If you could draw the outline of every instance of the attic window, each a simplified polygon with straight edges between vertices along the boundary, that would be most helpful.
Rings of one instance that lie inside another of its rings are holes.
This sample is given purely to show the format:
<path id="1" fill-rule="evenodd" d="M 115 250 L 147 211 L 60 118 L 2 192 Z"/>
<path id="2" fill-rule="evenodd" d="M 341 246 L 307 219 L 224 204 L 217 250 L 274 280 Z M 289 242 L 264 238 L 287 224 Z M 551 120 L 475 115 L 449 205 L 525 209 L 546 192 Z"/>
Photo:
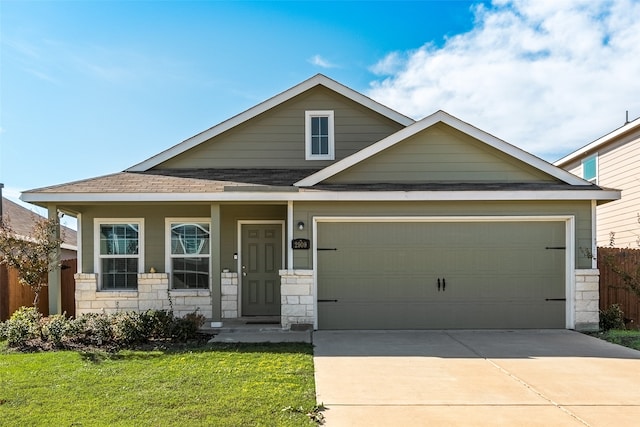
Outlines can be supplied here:
<path id="1" fill-rule="evenodd" d="M 598 160 L 597 154 L 596 154 L 582 160 L 582 178 L 590 182 L 597 184 L 597 180 Z"/>
<path id="2" fill-rule="evenodd" d="M 305 116 L 305 156 L 306 160 L 334 160 L 334 111 L 306 111 Z"/>

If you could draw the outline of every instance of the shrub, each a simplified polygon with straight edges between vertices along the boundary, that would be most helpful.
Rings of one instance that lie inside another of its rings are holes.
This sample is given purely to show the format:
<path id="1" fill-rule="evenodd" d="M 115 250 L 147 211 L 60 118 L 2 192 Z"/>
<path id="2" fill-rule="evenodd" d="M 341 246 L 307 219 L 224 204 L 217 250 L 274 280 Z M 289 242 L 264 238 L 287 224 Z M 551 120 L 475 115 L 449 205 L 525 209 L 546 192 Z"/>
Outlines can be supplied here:
<path id="1" fill-rule="evenodd" d="M 605 331 L 613 329 L 625 329 L 624 316 L 623 312 L 618 304 L 612 304 L 609 308 L 600 311 L 600 328 Z"/>
<path id="2" fill-rule="evenodd" d="M 195 338 L 198 330 L 205 322 L 205 317 L 195 312 L 186 315 L 182 318 L 175 318 L 172 329 L 171 337 L 179 341 L 186 341 Z"/>
<path id="3" fill-rule="evenodd" d="M 44 318 L 32 307 L 23 307 L 14 313 L 10 320 L 0 324 L 0 341 L 6 340 L 10 348 L 28 346 L 39 349 L 62 348 L 75 348 L 79 346 L 102 347 L 113 349 L 145 343 L 151 340 L 171 340 L 177 342 L 182 342 L 195 338 L 199 327 L 204 324 L 205 317 L 195 312 L 187 314 L 184 318 L 176 318 L 171 311 L 161 311 L 151 310 L 141 313 L 129 311 L 110 314 L 102 313 L 92 313 L 83 315 L 76 319 L 69 319 L 62 315 L 54 315 Z"/>
<path id="4" fill-rule="evenodd" d="M 0 331 L 2 335 L 0 338 L 7 341 L 9 346 L 15 347 L 23 345 L 26 341 L 40 337 L 40 321 L 42 316 L 35 307 L 20 307 L 4 324 Z"/>
<path id="5" fill-rule="evenodd" d="M 73 330 L 71 322 L 63 315 L 57 314 L 42 319 L 40 323 L 40 336 L 43 341 L 48 341 L 58 346 L 62 343 L 63 339 L 69 335 L 73 335 Z"/>
<path id="6" fill-rule="evenodd" d="M 126 312 L 118 312 L 111 315 L 111 321 L 114 341 L 119 344 L 132 344 L 146 342 L 148 339 L 151 328 L 149 322 L 145 321 L 146 315 L 135 312 L 130 311 Z"/>

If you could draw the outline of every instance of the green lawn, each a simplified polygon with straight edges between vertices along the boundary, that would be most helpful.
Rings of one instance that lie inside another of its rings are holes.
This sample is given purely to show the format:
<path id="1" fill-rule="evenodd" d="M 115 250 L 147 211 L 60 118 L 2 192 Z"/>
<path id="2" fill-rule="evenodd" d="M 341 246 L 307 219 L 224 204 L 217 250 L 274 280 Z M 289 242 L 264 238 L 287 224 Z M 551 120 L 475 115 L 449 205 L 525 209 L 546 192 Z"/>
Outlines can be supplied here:
<path id="1" fill-rule="evenodd" d="M 312 347 L 305 344 L 212 346 L 176 351 L 124 351 L 114 354 L 64 351 L 23 354 L 0 350 L 0 424 L 5 426 L 302 426 L 316 424 L 305 414 L 315 407 Z"/>
<path id="2" fill-rule="evenodd" d="M 640 350 L 640 330 L 608 330 L 610 331 L 594 333 L 594 336 L 613 343 L 621 345 L 638 350 Z"/>

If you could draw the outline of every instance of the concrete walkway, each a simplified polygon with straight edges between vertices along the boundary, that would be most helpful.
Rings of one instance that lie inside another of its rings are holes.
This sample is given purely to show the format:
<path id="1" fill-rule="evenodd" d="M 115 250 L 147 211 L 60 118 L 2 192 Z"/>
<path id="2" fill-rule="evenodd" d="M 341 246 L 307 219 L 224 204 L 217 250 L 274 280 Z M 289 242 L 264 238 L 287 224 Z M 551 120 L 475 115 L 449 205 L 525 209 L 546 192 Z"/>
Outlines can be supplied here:
<path id="1" fill-rule="evenodd" d="M 640 352 L 612 344 L 572 331 L 317 331 L 313 336 L 317 401 L 325 405 L 326 426 L 614 426 L 618 427 L 640 425 Z"/>

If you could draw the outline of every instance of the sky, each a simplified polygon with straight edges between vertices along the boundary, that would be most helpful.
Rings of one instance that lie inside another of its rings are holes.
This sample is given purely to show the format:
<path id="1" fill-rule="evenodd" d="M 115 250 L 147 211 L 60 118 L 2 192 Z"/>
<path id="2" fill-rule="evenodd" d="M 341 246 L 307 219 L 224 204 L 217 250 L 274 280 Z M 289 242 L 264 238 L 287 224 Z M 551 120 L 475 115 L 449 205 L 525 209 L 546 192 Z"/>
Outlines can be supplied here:
<path id="1" fill-rule="evenodd" d="M 4 195 L 15 201 L 21 191 L 119 172 L 233 116 L 309 78 L 319 72 L 416 120 L 441 109 L 491 134 L 551 162 L 624 125 L 627 111 L 631 120 L 640 115 L 640 0 L 361 1 L 116 1 L 0 0 L 0 182 L 5 183 Z"/>

